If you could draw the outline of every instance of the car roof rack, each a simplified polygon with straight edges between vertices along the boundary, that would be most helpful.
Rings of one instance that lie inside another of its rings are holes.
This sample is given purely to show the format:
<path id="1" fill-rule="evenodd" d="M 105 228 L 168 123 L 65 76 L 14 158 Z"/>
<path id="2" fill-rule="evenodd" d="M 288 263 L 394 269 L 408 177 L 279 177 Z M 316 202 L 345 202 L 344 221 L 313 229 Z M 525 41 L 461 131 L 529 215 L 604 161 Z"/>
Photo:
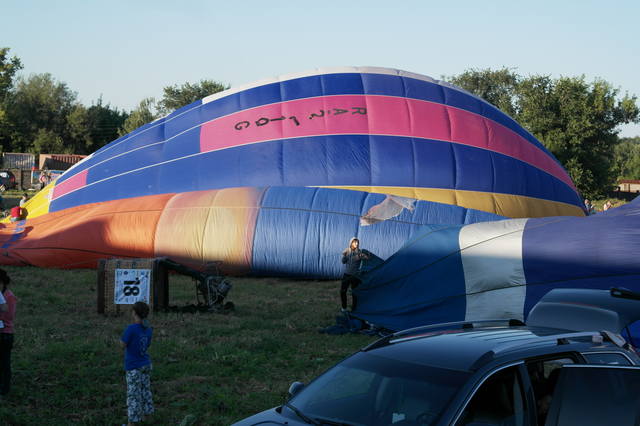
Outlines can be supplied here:
<path id="1" fill-rule="evenodd" d="M 425 337 L 422 335 L 413 335 L 417 333 L 435 331 L 439 329 L 460 329 L 464 330 L 469 329 L 473 329 L 478 325 L 485 326 L 489 324 L 505 324 L 512 327 L 526 326 L 524 322 L 518 319 L 488 319 L 484 320 L 471 320 L 443 323 L 415 327 L 397 332 L 384 337 L 364 347 L 361 351 L 367 351 L 381 347 L 386 345 L 392 343 L 408 340 L 409 338 L 405 339 L 400 339 L 405 336 L 411 336 L 410 338 L 416 338 Z"/>
<path id="2" fill-rule="evenodd" d="M 607 331 L 591 331 L 589 332 L 578 332 L 558 334 L 540 337 L 537 338 L 534 343 L 538 344 L 543 343 L 551 343 L 555 342 L 557 346 L 570 344 L 571 339 L 591 338 L 593 343 L 608 341 L 620 347 L 626 347 L 621 343 L 620 339 L 624 340 L 620 336 Z M 498 347 L 488 351 L 484 354 L 471 366 L 470 370 L 475 370 L 496 356 L 522 347 L 528 346 L 532 344 L 531 340 L 518 342 L 506 343 L 498 346 Z"/>
<path id="3" fill-rule="evenodd" d="M 577 332 L 558 334 L 536 338 L 536 343 L 546 343 L 555 341 L 557 345 L 564 345 L 569 344 L 571 339 L 576 339 L 597 336 L 603 336 L 601 332 L 595 331 L 589 332 Z M 514 342 L 501 345 L 492 351 L 496 354 L 503 353 L 527 344 L 532 343 L 530 342 Z"/>

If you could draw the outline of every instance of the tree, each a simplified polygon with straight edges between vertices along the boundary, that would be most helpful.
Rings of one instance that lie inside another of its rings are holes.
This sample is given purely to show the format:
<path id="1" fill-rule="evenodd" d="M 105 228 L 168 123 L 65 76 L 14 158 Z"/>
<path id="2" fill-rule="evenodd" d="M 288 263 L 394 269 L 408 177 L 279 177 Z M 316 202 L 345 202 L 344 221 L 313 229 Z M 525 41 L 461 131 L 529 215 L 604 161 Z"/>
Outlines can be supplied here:
<path id="1" fill-rule="evenodd" d="M 513 117 L 516 115 L 516 92 L 521 79 L 515 72 L 508 68 L 503 68 L 499 70 L 484 69 L 478 70 L 474 69 L 468 70 L 457 76 L 443 78 L 460 87 L 480 97 L 498 108 L 505 113 Z"/>
<path id="2" fill-rule="evenodd" d="M 61 136 L 49 129 L 39 128 L 36 132 L 32 143 L 32 147 L 31 151 L 35 153 L 73 153 L 73 150 L 69 146 L 65 146 L 64 142 Z"/>
<path id="3" fill-rule="evenodd" d="M 20 59 L 15 56 L 9 60 L 8 56 L 9 48 L 3 47 L 5 48 L 0 48 L 0 102 L 2 102 L 7 94 L 13 86 L 13 80 L 16 72 L 23 68 Z"/>
<path id="4" fill-rule="evenodd" d="M 10 48 L 0 48 L 0 144 L 3 151 L 10 147 L 10 135 L 12 131 L 12 124 L 7 113 L 7 105 L 10 94 L 14 84 L 14 79 L 16 72 L 22 68 L 21 61 L 16 57 L 9 59 L 8 54 Z"/>
<path id="5" fill-rule="evenodd" d="M 75 153 L 82 154 L 88 154 L 100 148 L 110 142 L 118 138 L 120 128 L 122 128 L 128 116 L 125 112 L 117 109 L 112 109 L 109 104 L 104 105 L 101 96 L 97 101 L 88 108 L 79 104 L 73 109 L 68 117 L 71 139 L 66 145 L 73 145 Z"/>
<path id="6" fill-rule="evenodd" d="M 640 180 L 640 137 L 636 137 L 634 138 L 625 138 L 621 139 L 619 144 L 614 148 L 614 167 L 613 169 L 618 179 L 629 179 Z"/>
<path id="7" fill-rule="evenodd" d="M 618 97 L 619 91 L 603 80 L 597 79 L 590 83 L 583 77 L 564 77 L 557 79 L 538 75 L 522 78 L 509 70 L 504 69 L 496 72 L 489 70 L 472 70 L 450 79 L 454 83 L 479 96 L 485 95 L 499 107 L 511 111 L 513 118 L 535 135 L 558 159 L 567 170 L 581 193 L 588 198 L 595 198 L 605 194 L 612 188 L 617 175 L 612 172 L 614 148 L 618 141 L 617 135 L 619 125 L 639 121 L 640 112 L 634 96 Z"/>
<path id="8" fill-rule="evenodd" d="M 156 103 L 154 98 L 150 97 L 144 99 L 139 103 L 138 107 L 131 112 L 124 122 L 119 131 L 119 135 L 124 135 L 133 131 L 143 125 L 151 122 L 156 119 L 159 115 L 156 111 Z"/>
<path id="9" fill-rule="evenodd" d="M 532 133 L 538 137 L 566 168 L 580 192 L 591 198 L 605 196 L 615 184 L 616 176 L 612 169 L 614 148 L 618 142 L 618 125 L 638 120 L 639 112 L 635 97 L 631 98 L 626 95 L 618 100 L 618 90 L 613 88 L 608 82 L 598 79 L 588 84 L 583 77 L 564 77 L 554 81 L 544 77 L 546 84 L 542 85 L 543 91 L 534 83 L 541 79 L 534 77 L 524 80 L 519 89 L 521 112 L 518 118 Z"/>
<path id="10" fill-rule="evenodd" d="M 88 115 L 87 108 L 80 104 L 77 104 L 68 115 L 67 119 L 70 138 L 70 141 L 73 146 L 73 153 L 82 154 L 87 154 L 90 148 L 93 144 L 90 129 L 89 119 Z"/>
<path id="11" fill-rule="evenodd" d="M 91 144 L 86 146 L 87 153 L 93 152 L 110 142 L 118 138 L 119 134 L 118 131 L 124 124 L 129 115 L 126 112 L 111 108 L 109 104 L 104 105 L 101 96 L 96 103 L 87 108 L 88 128 L 90 136 Z"/>
<path id="12" fill-rule="evenodd" d="M 127 114 L 104 104 L 101 97 L 89 107 L 82 106 L 77 100 L 76 93 L 70 90 L 65 83 L 56 81 L 50 74 L 35 74 L 25 78 L 20 78 L 14 82 L 15 73 L 21 68 L 20 60 L 16 58 L 8 59 L 8 48 L 0 48 L 0 142 L 4 150 L 13 150 L 17 151 L 73 153 L 86 154 L 92 152 L 118 137 L 118 131 L 124 124 Z"/>
<path id="13" fill-rule="evenodd" d="M 164 97 L 159 101 L 158 106 L 159 111 L 163 116 L 175 110 L 192 103 L 205 97 L 219 92 L 228 89 L 229 85 L 206 79 L 194 84 L 186 82 L 180 86 L 176 85 L 164 87 Z"/>
<path id="14" fill-rule="evenodd" d="M 130 114 L 120 129 L 119 134 L 122 135 L 129 133 L 141 126 L 184 106 L 188 105 L 209 95 L 228 89 L 230 86 L 211 80 L 201 80 L 200 82 L 193 84 L 187 82 L 181 85 L 166 86 L 163 90 L 165 94 L 160 101 L 156 102 L 154 98 L 145 98 L 140 103 Z"/>
<path id="15" fill-rule="evenodd" d="M 57 146 L 57 143 L 51 144 L 52 134 L 64 141 L 68 141 L 70 137 L 67 118 L 77 105 L 76 93 L 71 91 L 65 83 L 57 82 L 49 73 L 45 74 L 35 74 L 25 78 L 18 79 L 15 89 L 8 104 L 7 113 L 12 124 L 11 141 L 11 149 L 20 152 L 40 152 L 38 147 L 49 146 Z"/>

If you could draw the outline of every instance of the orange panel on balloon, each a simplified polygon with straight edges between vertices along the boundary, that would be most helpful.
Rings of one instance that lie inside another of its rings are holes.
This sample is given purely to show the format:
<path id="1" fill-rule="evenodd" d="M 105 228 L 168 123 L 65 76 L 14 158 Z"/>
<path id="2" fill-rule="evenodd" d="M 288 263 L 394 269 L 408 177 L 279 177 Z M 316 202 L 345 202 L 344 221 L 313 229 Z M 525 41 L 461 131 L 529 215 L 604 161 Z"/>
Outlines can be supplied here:
<path id="1" fill-rule="evenodd" d="M 175 196 L 168 203 L 158 223 L 155 239 L 155 255 L 168 257 L 176 261 L 197 267 L 201 267 L 212 261 L 222 261 L 222 266 L 225 272 L 235 273 L 246 272 L 250 269 L 252 254 L 252 243 L 260 197 L 263 191 L 255 188 L 230 188 L 228 189 L 183 193 Z"/>
<path id="2" fill-rule="evenodd" d="M 86 205 L 48 214 L 28 220 L 26 224 L 19 223 L 6 225 L 0 233 L 0 243 L 4 264 L 26 264 L 44 267 L 50 266 L 75 268 L 80 267 L 94 267 L 97 260 L 102 258 L 123 257 L 153 257 L 153 242 L 156 225 L 163 209 L 173 194 L 155 195 Z"/>

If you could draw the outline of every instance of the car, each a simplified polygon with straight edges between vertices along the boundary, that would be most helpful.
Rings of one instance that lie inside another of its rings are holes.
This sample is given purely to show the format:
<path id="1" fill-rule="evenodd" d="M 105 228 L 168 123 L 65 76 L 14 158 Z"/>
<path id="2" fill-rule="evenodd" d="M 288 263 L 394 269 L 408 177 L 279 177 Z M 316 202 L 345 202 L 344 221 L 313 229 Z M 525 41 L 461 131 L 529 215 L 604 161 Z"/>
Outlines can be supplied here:
<path id="1" fill-rule="evenodd" d="M 10 171 L 6 170 L 2 170 L 1 172 L 0 170 L 0 185 L 4 186 L 6 190 L 7 189 L 11 189 L 15 187 L 16 183 L 15 177 L 13 173 Z"/>
<path id="2" fill-rule="evenodd" d="M 524 426 L 547 425 L 637 425 L 640 418 L 640 359 L 634 348 L 620 335 L 629 324 L 640 319 L 640 294 L 623 290 L 555 289 L 548 293 L 530 312 L 526 324 L 518 320 L 490 320 L 441 324 L 415 328 L 395 333 L 378 340 L 345 359 L 306 385 L 295 381 L 290 387 L 287 401 L 281 406 L 266 410 L 234 424 L 238 426 L 259 425 L 474 425 L 503 425 Z"/>

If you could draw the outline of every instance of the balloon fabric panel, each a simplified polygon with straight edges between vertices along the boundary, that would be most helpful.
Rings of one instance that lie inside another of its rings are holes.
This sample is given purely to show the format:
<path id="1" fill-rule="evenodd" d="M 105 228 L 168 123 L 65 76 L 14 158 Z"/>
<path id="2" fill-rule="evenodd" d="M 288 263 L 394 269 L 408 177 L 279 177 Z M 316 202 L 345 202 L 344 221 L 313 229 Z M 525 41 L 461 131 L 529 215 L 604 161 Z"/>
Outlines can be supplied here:
<path id="1" fill-rule="evenodd" d="M 389 257 L 424 225 L 446 224 L 453 226 L 508 217 L 539 217 L 561 214 L 583 215 L 583 204 L 565 170 L 533 136 L 490 104 L 462 90 L 424 76 L 381 68 L 343 68 L 303 73 L 233 89 L 204 98 L 140 128 L 103 147 L 63 174 L 51 188 L 28 203 L 29 219 L 19 226 L 8 225 L 3 233 L 7 262 L 48 265 L 91 264 L 99 256 L 169 255 L 199 267 L 213 260 L 223 260 L 234 273 L 280 274 L 311 277 L 335 277 L 341 274 L 339 255 L 352 235 L 361 237 L 363 246 L 382 257 Z M 416 199 L 414 211 L 403 207 L 390 218 L 362 228 L 359 219 L 389 194 Z M 95 237 L 92 243 L 79 238 L 78 230 Z M 73 259 L 62 258 L 60 247 L 72 254 Z M 50 231 L 41 229 L 46 217 Z"/>

